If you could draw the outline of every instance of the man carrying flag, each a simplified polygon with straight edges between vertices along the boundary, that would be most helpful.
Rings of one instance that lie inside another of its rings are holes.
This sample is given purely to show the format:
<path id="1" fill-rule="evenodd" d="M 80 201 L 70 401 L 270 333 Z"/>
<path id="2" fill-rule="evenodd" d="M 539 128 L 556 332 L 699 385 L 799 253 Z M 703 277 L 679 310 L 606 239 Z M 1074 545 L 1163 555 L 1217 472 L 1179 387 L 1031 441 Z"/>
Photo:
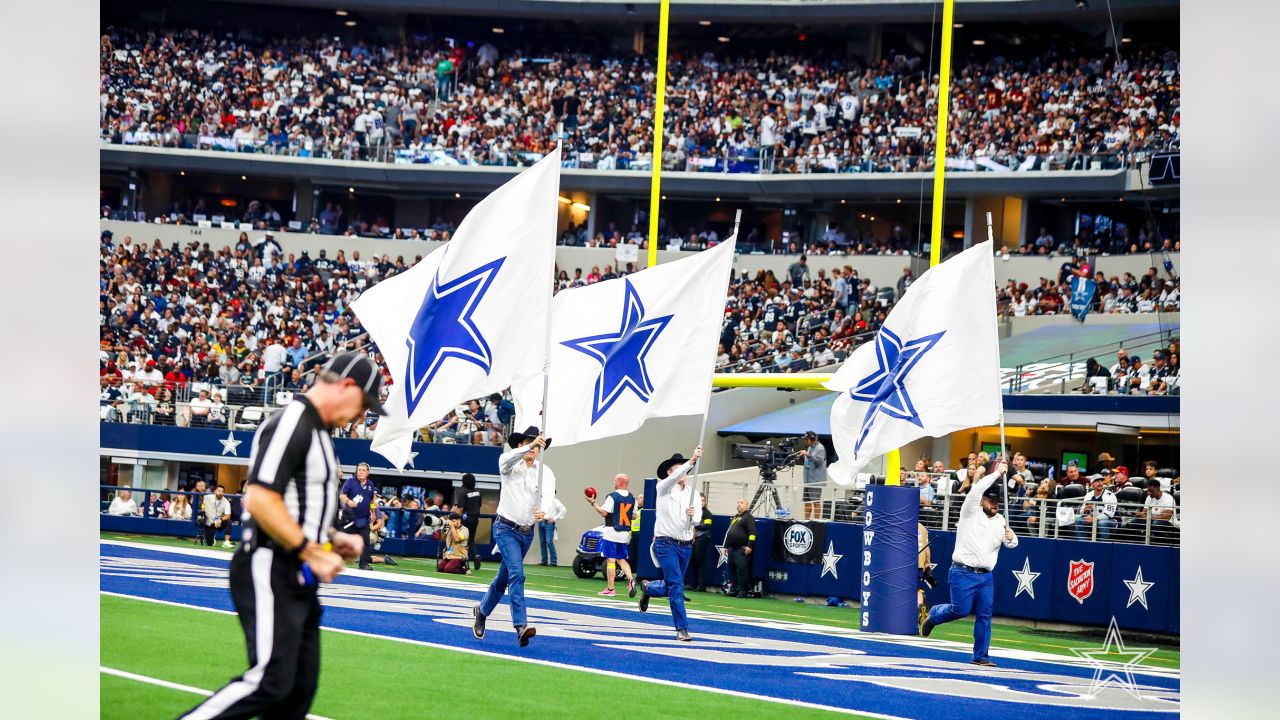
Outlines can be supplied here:
<path id="1" fill-rule="evenodd" d="M 499 456 L 501 492 L 493 527 L 493 538 L 501 556 L 501 564 L 485 595 L 473 609 L 473 635 L 483 640 L 487 618 L 499 604 L 504 593 L 509 593 L 512 620 L 520 647 L 526 647 L 536 634 L 536 628 L 527 624 L 523 561 L 532 543 L 534 524 L 545 516 L 541 504 L 547 495 L 539 485 L 539 469 L 542 453 L 552 440 L 543 437 L 536 427 L 529 427 L 523 433 L 513 432 L 509 438 L 511 449 Z"/>
<path id="2" fill-rule="evenodd" d="M 451 241 L 431 253 L 408 271 L 377 284 L 354 301 L 351 307 L 378 347 L 395 382 L 386 406 L 387 416 L 378 423 L 371 446 L 401 470 L 409 459 L 414 432 L 437 420 L 464 401 L 502 391 L 522 377 L 539 378 L 544 367 L 554 259 L 560 153 L 557 149 L 486 197 L 464 219 Z"/>
<path id="3" fill-rule="evenodd" d="M 998 492 L 990 493 L 997 480 L 1007 473 L 1007 464 L 1000 459 L 994 472 L 977 481 L 966 496 L 960 512 L 951 566 L 948 575 L 952 603 L 932 606 L 920 624 L 920 635 L 928 637 L 934 626 L 969 616 L 971 612 L 975 615 L 973 664 L 988 667 L 996 667 L 989 654 L 994 595 L 993 573 L 1001 544 L 1012 549 L 1018 545 L 1018 538 L 1009 527 L 1004 517 L 998 513 Z"/>
<path id="4" fill-rule="evenodd" d="M 647 611 L 651 597 L 668 597 L 677 641 L 691 641 L 684 603 L 684 573 L 690 558 L 696 512 L 695 505 L 697 490 L 686 478 L 702 455 L 702 445 L 694 449 L 691 459 L 685 459 L 678 453 L 660 463 L 657 469 L 658 482 L 654 539 L 651 549 L 652 558 L 659 567 L 663 576 L 661 580 L 641 582 L 642 594 L 638 605 L 641 612 Z"/>

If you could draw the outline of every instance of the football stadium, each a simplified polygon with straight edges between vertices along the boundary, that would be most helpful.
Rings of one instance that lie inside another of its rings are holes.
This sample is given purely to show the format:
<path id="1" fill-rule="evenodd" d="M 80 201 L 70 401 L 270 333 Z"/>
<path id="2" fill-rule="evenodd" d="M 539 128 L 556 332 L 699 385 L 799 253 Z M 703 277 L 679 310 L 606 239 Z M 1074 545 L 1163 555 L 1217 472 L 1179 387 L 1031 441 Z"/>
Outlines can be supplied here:
<path id="1" fill-rule="evenodd" d="M 1003 716 L 1095 720 L 1181 716 L 1181 477 L 1180 6 L 1175 0 L 475 0 L 101 1 L 99 31 L 99 504 L 100 714 L 101 718 L 411 718 L 459 712 L 473 718 L 982 718 Z"/>

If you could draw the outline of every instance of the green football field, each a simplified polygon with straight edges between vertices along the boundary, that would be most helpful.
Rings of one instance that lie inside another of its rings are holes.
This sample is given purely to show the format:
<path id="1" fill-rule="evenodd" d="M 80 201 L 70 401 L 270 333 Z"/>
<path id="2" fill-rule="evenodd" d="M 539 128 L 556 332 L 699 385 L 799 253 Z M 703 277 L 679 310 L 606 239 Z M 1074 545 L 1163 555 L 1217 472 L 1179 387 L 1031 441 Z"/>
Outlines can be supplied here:
<path id="1" fill-rule="evenodd" d="M 311 712 L 320 718 L 415 717 L 444 711 L 453 702 L 471 717 L 596 717 L 606 712 L 601 703 L 615 704 L 628 720 L 681 717 L 834 717 L 836 713 L 643 681 L 590 674 L 396 641 L 324 630 L 321 687 Z M 174 717 L 201 700 L 196 690 L 214 691 L 247 665 L 239 624 L 233 615 L 105 595 L 101 599 L 101 718 Z M 739 616 L 856 628 L 858 610 L 774 599 L 736 600 L 712 594 L 692 593 L 689 607 Z M 1048 630 L 997 621 L 993 627 L 993 647 L 1071 655 L 1069 647 L 1081 645 L 1081 633 Z M 603 581 L 576 579 L 569 567 L 541 567 L 527 566 L 527 589 L 591 597 L 603 587 Z M 379 572 L 435 576 L 433 562 L 405 558 L 398 567 L 375 566 Z M 1158 668 L 1179 668 L 1180 656 L 1178 645 L 1163 645 L 1143 663 Z M 957 622 L 936 629 L 933 637 L 971 643 L 972 623 Z M 192 548 L 190 540 L 101 533 L 101 538 Z M 453 579 L 488 584 L 495 566 L 488 563 L 478 574 Z M 502 687 L 502 693 L 477 693 L 479 687 Z"/>

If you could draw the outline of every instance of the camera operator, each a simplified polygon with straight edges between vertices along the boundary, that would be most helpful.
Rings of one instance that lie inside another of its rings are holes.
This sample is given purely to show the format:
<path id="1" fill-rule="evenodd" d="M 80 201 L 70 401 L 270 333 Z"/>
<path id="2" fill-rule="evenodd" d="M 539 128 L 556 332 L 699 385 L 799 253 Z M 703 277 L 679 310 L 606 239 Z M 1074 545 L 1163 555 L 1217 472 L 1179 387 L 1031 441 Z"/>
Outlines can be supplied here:
<path id="1" fill-rule="evenodd" d="M 456 512 L 452 512 L 447 516 L 445 528 L 442 533 L 445 546 L 444 554 L 437 564 L 437 571 L 442 573 L 461 574 L 471 575 L 471 571 L 468 565 L 468 548 L 470 544 L 470 534 L 468 528 L 463 525 L 462 516 Z"/>
<path id="2" fill-rule="evenodd" d="M 827 458 L 825 449 L 814 431 L 806 431 L 804 438 L 807 447 L 796 454 L 803 458 L 804 467 L 803 482 L 803 499 L 805 511 L 805 520 L 818 519 L 821 515 L 821 502 L 823 489 L 827 481 Z"/>
<path id="3" fill-rule="evenodd" d="M 215 543 L 215 534 L 220 530 L 225 531 L 224 544 L 229 545 L 229 537 L 231 513 L 230 501 L 224 497 L 224 487 L 220 484 L 215 487 L 215 493 L 205 495 L 202 502 L 201 519 L 201 531 L 204 544 L 212 547 Z"/>

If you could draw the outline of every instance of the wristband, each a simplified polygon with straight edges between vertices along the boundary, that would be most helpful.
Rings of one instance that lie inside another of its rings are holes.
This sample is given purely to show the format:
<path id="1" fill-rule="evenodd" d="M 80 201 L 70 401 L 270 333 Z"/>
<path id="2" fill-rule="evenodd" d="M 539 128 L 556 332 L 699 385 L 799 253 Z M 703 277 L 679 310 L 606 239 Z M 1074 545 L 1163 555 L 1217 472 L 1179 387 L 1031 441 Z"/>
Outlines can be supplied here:
<path id="1" fill-rule="evenodd" d="M 303 541 L 299 545 L 288 551 L 288 555 L 293 558 L 299 558 L 302 553 L 310 542 L 304 537 Z"/>

